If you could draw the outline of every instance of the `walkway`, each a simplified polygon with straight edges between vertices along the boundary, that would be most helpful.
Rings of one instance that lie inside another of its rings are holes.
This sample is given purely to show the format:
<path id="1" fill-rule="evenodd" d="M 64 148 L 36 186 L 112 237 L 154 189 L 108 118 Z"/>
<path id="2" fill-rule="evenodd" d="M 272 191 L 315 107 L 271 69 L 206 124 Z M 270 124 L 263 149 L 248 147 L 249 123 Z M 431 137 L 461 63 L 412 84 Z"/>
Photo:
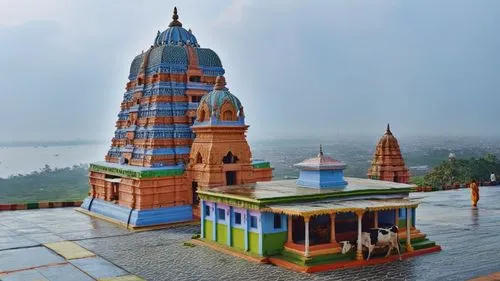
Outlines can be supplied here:
<path id="1" fill-rule="evenodd" d="M 381 265 L 311 274 L 296 273 L 276 266 L 254 263 L 217 252 L 203 246 L 187 247 L 182 245 L 199 229 L 194 225 L 154 231 L 132 232 L 103 221 L 94 219 L 68 208 L 0 212 L 0 273 L 0 280 L 95 280 L 108 275 L 136 275 L 148 280 L 372 280 L 467 280 L 500 271 L 498 234 L 500 230 L 500 187 L 482 187 L 478 209 L 471 209 L 468 189 L 426 193 L 415 193 L 411 197 L 425 197 L 422 204 L 417 210 L 417 226 L 443 248 L 441 252 Z M 42 243 L 70 241 L 84 248 L 74 248 L 70 252 L 88 252 L 97 255 L 84 258 L 64 257 L 62 250 L 51 250 Z M 30 272 L 29 278 L 19 277 L 20 272 Z M 68 279 L 69 273 L 85 277 Z M 19 255 L 17 259 L 7 258 L 15 254 Z M 25 257 L 29 257 L 34 260 L 28 263 Z"/>

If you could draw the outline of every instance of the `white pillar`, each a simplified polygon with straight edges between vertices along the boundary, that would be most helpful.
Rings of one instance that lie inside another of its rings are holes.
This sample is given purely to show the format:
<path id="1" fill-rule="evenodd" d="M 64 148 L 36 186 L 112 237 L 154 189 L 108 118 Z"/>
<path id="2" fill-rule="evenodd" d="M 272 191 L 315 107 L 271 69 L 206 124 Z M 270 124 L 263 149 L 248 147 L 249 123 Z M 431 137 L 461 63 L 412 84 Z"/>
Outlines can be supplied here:
<path id="1" fill-rule="evenodd" d="M 358 236 L 357 247 L 356 258 L 357 260 L 361 260 L 363 259 L 362 252 L 362 219 L 364 211 L 357 211 L 356 214 L 358 217 Z"/>
<path id="2" fill-rule="evenodd" d="M 411 227 L 412 217 L 411 219 L 412 212 L 412 208 L 407 206 L 406 211 L 406 248 L 408 252 L 413 252 L 414 250 L 411 244 Z"/>
<path id="3" fill-rule="evenodd" d="M 305 256 L 308 257 L 309 255 L 309 222 L 310 218 L 308 217 L 304 217 L 305 227 Z"/>

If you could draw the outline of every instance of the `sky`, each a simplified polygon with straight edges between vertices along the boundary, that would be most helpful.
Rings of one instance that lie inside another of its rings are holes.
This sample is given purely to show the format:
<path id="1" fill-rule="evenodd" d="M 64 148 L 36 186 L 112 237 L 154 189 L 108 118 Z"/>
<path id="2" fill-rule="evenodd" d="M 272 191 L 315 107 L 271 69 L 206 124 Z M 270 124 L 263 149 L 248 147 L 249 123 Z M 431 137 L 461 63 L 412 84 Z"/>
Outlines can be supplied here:
<path id="1" fill-rule="evenodd" d="M 382 0 L 376 1 L 333 0 L 301 1 L 283 0 L 267 1 L 245 0 L 182 1 L 22 0 L 0 0 L 0 81 L 2 85 L 0 118 L 3 122 L 0 141 L 35 140 L 111 139 L 122 99 L 130 65 L 134 57 L 152 44 L 158 30 L 165 30 L 171 20 L 173 6 L 177 6 L 183 27 L 191 28 L 201 46 L 213 49 L 220 57 L 226 72 L 227 86 L 244 104 L 249 139 L 268 139 L 288 137 L 312 138 L 345 135 L 382 135 L 389 121 L 394 135 L 409 136 L 500 135 L 499 115 L 500 109 L 500 37 L 497 30 L 500 25 L 500 1 L 423 0 L 417 1 Z"/>

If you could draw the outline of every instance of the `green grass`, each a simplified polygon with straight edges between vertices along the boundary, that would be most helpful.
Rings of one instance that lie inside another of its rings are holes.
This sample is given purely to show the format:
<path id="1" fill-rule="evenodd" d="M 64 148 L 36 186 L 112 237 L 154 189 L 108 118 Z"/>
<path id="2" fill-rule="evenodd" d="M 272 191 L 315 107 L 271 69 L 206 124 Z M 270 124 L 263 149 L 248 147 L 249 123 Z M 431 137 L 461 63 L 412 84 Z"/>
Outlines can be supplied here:
<path id="1" fill-rule="evenodd" d="M 42 201 L 74 201 L 81 200 L 87 196 L 89 190 L 88 177 L 88 167 L 85 165 L 81 165 L 60 169 L 51 169 L 48 165 L 40 171 L 35 172 L 25 175 L 18 175 L 7 178 L 0 178 L 0 203 L 32 203 Z"/>

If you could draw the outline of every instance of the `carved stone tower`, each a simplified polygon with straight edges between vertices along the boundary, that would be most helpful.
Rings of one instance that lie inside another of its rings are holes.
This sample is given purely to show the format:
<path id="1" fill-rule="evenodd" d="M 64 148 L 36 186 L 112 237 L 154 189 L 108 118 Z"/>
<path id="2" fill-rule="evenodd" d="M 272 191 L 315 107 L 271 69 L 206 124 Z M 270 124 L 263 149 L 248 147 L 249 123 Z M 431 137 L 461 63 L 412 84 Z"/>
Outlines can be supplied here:
<path id="1" fill-rule="evenodd" d="M 196 119 L 192 128 L 196 136 L 191 148 L 189 167 L 190 174 L 194 185 L 202 188 L 207 187 L 252 183 L 256 181 L 253 171 L 250 148 L 246 140 L 246 131 L 249 126 L 245 126 L 243 108 L 238 98 L 228 91 L 224 76 L 218 76 L 213 90 L 202 98 L 196 113 Z"/>
<path id="2" fill-rule="evenodd" d="M 408 183 L 409 179 L 409 171 L 404 162 L 397 139 L 393 135 L 388 124 L 385 133 L 379 141 L 370 167 L 367 174 L 368 178 L 373 179 L 403 183 Z"/>

